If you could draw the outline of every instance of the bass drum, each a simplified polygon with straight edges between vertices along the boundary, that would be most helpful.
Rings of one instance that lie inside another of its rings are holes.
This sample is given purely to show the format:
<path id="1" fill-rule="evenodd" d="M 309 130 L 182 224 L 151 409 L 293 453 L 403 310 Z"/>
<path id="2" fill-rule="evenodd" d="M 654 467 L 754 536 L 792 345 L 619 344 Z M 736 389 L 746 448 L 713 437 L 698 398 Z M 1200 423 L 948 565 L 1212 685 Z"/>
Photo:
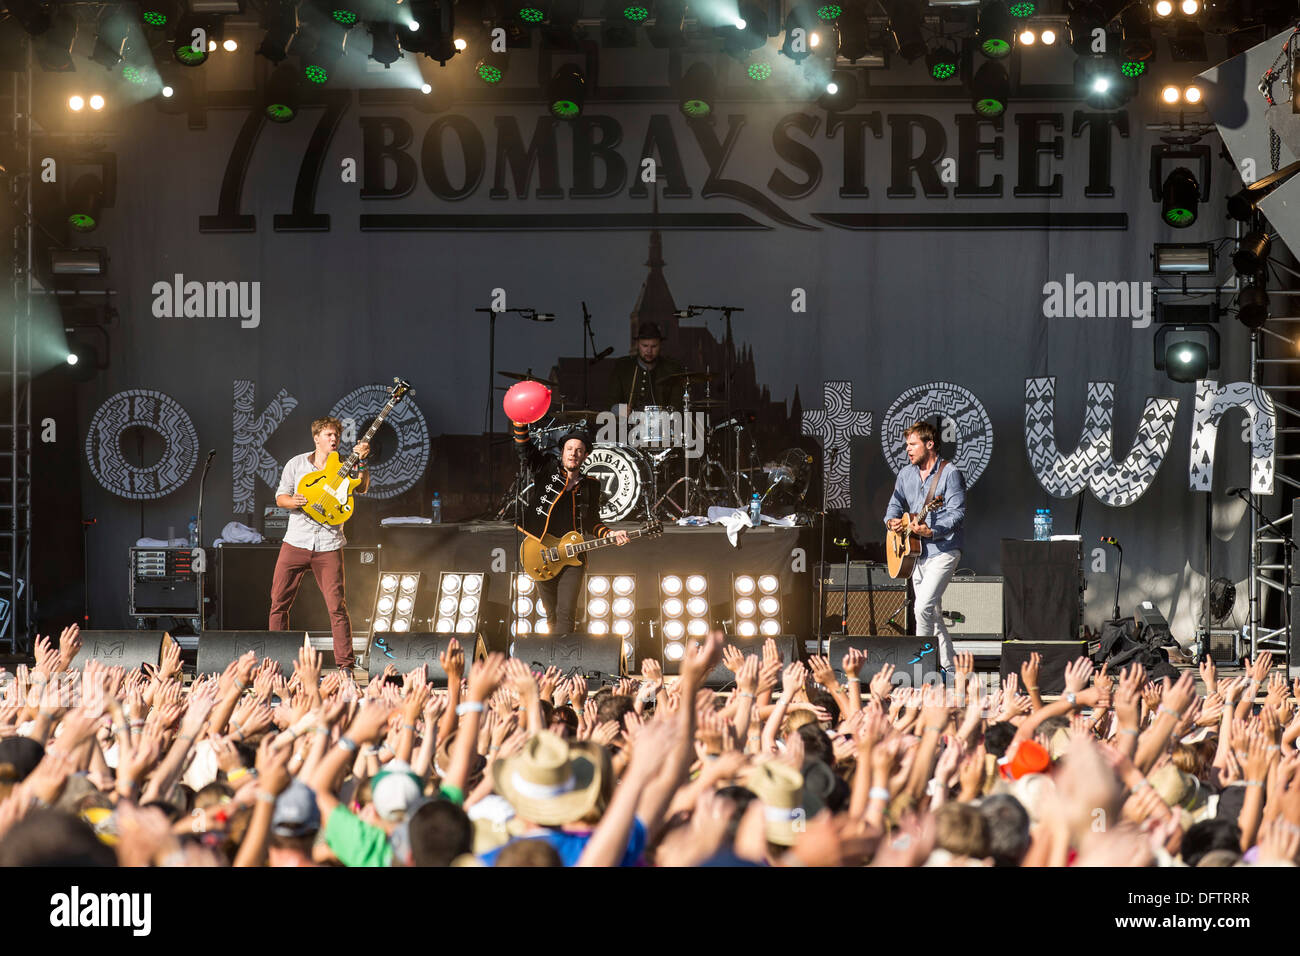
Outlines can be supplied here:
<path id="1" fill-rule="evenodd" d="M 628 445 L 613 443 L 595 443 L 583 466 L 582 473 L 597 478 L 601 483 L 602 497 L 599 515 L 603 522 L 623 520 L 643 506 L 643 498 L 649 492 L 652 472 L 649 460 L 638 450 Z"/>

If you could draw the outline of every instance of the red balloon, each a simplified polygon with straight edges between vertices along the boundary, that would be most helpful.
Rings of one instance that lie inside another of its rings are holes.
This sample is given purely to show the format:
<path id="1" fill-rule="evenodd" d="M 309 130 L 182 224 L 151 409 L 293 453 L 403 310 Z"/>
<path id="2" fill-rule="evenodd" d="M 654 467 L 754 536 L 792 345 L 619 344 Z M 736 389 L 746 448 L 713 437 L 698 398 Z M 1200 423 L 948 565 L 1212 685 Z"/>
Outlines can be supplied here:
<path id="1" fill-rule="evenodd" d="M 520 381 L 508 389 L 503 400 L 504 411 L 511 420 L 523 424 L 530 424 L 536 422 L 546 414 L 551 401 L 551 391 L 538 381 Z"/>

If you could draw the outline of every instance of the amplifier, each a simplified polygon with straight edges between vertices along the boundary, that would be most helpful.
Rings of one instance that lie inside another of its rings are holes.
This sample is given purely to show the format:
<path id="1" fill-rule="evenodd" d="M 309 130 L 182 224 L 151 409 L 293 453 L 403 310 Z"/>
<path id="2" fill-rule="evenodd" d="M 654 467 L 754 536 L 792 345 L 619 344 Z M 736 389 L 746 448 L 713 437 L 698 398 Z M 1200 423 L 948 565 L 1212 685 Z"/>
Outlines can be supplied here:
<path id="1" fill-rule="evenodd" d="M 974 634 L 1000 636 L 1004 633 L 1003 620 L 1003 578 L 999 576 L 956 575 L 951 578 L 942 598 L 942 617 L 950 635 Z"/>
<path id="2" fill-rule="evenodd" d="M 276 506 L 269 506 L 264 509 L 262 534 L 267 540 L 282 541 L 286 533 L 290 513 L 287 509 L 283 509 Z"/>
<path id="3" fill-rule="evenodd" d="M 272 579 L 281 544 L 224 544 L 215 550 L 218 585 L 218 629 L 230 631 L 263 631 L 268 625 Z M 344 563 L 345 597 L 355 638 L 368 635 L 374 608 L 379 566 L 379 548 L 346 546 L 343 550 Z M 329 613 L 312 572 L 309 568 L 302 576 L 300 587 L 290 615 L 290 627 L 300 634 L 304 631 L 330 632 Z"/>
<path id="4" fill-rule="evenodd" d="M 846 609 L 845 564 L 816 565 L 816 573 L 822 584 L 822 633 L 841 633 L 841 621 L 847 616 L 847 634 L 903 635 L 912 631 L 906 579 L 890 578 L 886 566 L 867 562 L 849 562 Z"/>
<path id="5" fill-rule="evenodd" d="M 128 615 L 133 617 L 182 616 L 197 616 L 199 612 L 198 577 L 191 567 L 191 548 L 141 548 L 133 547 L 129 549 Z"/>

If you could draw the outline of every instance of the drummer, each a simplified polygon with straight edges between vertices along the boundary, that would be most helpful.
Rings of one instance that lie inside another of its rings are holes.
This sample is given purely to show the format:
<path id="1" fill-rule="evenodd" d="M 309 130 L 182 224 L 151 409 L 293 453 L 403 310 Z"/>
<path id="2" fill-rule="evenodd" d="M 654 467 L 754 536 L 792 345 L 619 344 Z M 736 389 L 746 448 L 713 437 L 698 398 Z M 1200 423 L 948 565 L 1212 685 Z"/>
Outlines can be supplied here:
<path id="1" fill-rule="evenodd" d="M 683 393 L 682 380 L 666 381 L 667 377 L 685 372 L 685 367 L 672 359 L 662 356 L 660 350 L 663 337 L 657 324 L 643 321 L 638 328 L 635 341 L 635 352 L 616 360 L 611 371 L 608 403 L 616 412 L 619 406 L 626 406 L 625 411 L 642 411 L 647 407 L 663 407 L 681 409 Z"/>

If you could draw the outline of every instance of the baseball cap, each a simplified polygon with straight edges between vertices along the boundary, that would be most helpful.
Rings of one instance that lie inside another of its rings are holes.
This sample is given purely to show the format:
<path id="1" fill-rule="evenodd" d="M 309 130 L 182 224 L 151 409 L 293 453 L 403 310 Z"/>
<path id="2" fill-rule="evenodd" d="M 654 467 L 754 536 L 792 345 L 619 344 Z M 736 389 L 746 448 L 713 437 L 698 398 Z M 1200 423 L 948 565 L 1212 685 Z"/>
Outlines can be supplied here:
<path id="1" fill-rule="evenodd" d="M 320 829 L 321 819 L 314 791 L 301 781 L 295 780 L 277 797 L 272 818 L 272 831 L 276 836 L 293 837 L 305 836 L 316 832 Z"/>

